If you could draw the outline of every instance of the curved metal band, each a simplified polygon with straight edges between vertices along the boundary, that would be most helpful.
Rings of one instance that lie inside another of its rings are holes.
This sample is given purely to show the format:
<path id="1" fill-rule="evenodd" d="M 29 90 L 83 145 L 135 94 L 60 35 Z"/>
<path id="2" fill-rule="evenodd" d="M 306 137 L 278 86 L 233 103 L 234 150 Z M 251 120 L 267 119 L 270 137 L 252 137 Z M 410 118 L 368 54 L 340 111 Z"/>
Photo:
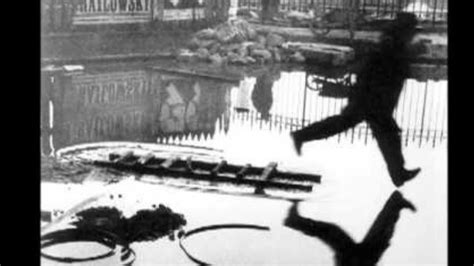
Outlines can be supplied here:
<path id="1" fill-rule="evenodd" d="M 188 252 L 184 246 L 182 241 L 188 237 L 192 235 L 206 231 L 210 231 L 224 229 L 245 229 L 262 230 L 269 231 L 270 229 L 269 227 L 250 224 L 221 224 L 217 225 L 213 225 L 196 228 L 187 232 L 179 238 L 179 245 L 180 247 L 190 260 L 199 265 L 212 265 L 210 264 L 200 260 L 193 256 Z"/>
<path id="2" fill-rule="evenodd" d="M 91 257 L 83 258 L 59 257 L 54 256 L 41 252 L 41 256 L 48 259 L 60 262 L 68 263 L 92 261 L 109 257 L 114 255 L 117 244 L 121 244 L 127 249 L 131 249 L 126 245 L 125 241 L 120 239 L 117 235 L 100 229 L 83 229 L 72 228 L 61 230 L 46 234 L 41 239 L 41 249 L 51 246 L 59 244 L 84 241 L 96 242 L 108 247 L 111 250 L 103 254 Z M 132 252 L 134 254 L 133 249 Z"/>

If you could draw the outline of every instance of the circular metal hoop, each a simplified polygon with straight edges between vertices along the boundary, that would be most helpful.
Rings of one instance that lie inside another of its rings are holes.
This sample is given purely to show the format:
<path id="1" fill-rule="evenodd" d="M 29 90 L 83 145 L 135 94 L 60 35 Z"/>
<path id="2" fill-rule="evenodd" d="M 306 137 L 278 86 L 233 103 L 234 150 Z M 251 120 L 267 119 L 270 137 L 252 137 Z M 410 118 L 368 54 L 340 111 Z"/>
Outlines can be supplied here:
<path id="1" fill-rule="evenodd" d="M 245 229 L 262 230 L 269 231 L 270 229 L 269 227 L 249 224 L 222 224 L 218 225 L 213 225 L 197 228 L 189 231 L 179 236 L 179 245 L 181 249 L 182 249 L 189 259 L 199 265 L 212 265 L 198 259 L 190 254 L 186 249 L 183 244 L 183 240 L 190 236 L 195 234 L 200 233 L 207 231 L 211 231 L 225 229 Z"/>

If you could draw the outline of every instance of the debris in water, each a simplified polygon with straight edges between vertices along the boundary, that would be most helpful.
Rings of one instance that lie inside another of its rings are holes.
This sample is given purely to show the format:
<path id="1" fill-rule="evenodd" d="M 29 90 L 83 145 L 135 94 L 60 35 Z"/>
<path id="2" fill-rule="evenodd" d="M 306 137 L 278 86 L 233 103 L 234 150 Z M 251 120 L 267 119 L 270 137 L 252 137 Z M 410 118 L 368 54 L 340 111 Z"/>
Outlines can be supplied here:
<path id="1" fill-rule="evenodd" d="M 145 241 L 153 241 L 168 235 L 174 241 L 174 232 L 181 229 L 187 223 L 183 215 L 172 211 L 171 209 L 159 203 L 158 209 L 154 204 L 153 209 L 141 210 L 129 218 L 125 218 L 122 212 L 114 207 L 98 207 L 87 209 L 76 214 L 78 220 L 71 223 L 78 228 L 98 228 L 112 233 L 129 243 Z"/>

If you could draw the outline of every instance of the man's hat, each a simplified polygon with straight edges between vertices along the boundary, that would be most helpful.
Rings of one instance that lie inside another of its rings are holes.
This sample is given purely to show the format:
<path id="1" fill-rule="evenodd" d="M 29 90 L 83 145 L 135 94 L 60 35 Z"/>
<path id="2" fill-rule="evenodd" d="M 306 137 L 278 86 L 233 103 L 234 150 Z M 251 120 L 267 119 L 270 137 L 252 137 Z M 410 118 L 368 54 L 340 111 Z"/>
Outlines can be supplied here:
<path id="1" fill-rule="evenodd" d="M 418 25 L 418 20 L 415 14 L 406 12 L 398 12 L 395 19 L 393 22 L 395 27 L 400 28 L 398 29 L 413 30 L 420 30 L 423 28 Z"/>

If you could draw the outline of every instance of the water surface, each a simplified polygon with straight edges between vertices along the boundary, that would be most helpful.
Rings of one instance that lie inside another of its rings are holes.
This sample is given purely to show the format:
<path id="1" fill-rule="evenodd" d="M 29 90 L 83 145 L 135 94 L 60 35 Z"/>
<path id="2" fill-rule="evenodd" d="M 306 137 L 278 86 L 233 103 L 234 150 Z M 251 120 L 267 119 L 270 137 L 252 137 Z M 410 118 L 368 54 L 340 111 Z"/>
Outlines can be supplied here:
<path id="1" fill-rule="evenodd" d="M 308 143 L 303 148 L 303 157 L 294 155 L 288 136 L 289 132 L 339 112 L 347 102 L 345 96 L 348 88 L 340 85 L 357 78 L 343 71 L 329 74 L 324 72 L 290 71 L 257 71 L 236 83 L 213 79 L 161 72 L 144 65 L 111 65 L 87 66 L 83 73 L 43 75 L 41 119 L 42 123 L 41 147 L 43 155 L 48 156 L 60 149 L 78 144 L 111 141 L 158 143 L 212 148 L 221 151 L 226 157 L 238 162 L 266 165 L 270 160 L 302 170 L 322 174 L 322 181 L 300 206 L 301 215 L 335 224 L 342 228 L 356 241 L 361 241 L 394 188 L 390 180 L 382 157 L 367 125 L 362 123 L 353 129 L 325 140 Z M 333 265 L 333 251 L 320 240 L 306 236 L 281 225 L 291 204 L 286 201 L 198 192 L 140 183 L 131 180 L 112 188 L 124 194 L 124 199 L 103 201 L 102 204 L 114 205 L 130 212 L 155 203 L 162 203 L 185 215 L 189 229 L 210 224 L 237 222 L 262 224 L 272 227 L 270 232 L 245 232 L 237 231 L 215 232 L 198 236 L 186 242 L 190 250 L 201 259 L 217 264 L 244 264 Z M 406 184 L 401 191 L 419 210 L 415 213 L 403 210 L 389 247 L 380 260 L 380 265 L 446 265 L 447 261 L 447 154 L 447 80 L 417 80 L 407 79 L 394 116 L 402 130 L 403 150 L 408 167 L 422 167 L 422 172 L 415 180 Z M 132 244 L 138 256 L 135 265 L 145 265 L 191 263 L 179 248 L 176 242 L 161 240 L 156 242 Z M 95 185 L 94 190 L 88 184 L 72 186 L 42 182 L 42 204 L 54 204 L 60 196 L 64 201 L 78 199 L 93 191 L 107 191 L 111 188 Z"/>

